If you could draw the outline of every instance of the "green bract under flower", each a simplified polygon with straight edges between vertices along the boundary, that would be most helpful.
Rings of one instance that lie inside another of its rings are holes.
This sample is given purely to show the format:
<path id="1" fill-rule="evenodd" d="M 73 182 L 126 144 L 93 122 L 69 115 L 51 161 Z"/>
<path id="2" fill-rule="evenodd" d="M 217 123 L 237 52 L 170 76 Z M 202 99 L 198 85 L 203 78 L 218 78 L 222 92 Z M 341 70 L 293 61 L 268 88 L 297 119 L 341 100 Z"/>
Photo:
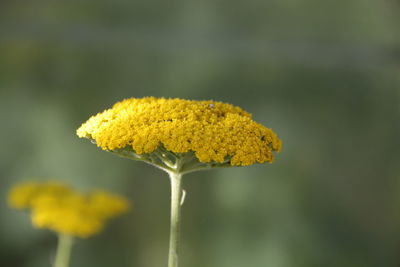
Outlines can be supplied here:
<path id="1" fill-rule="evenodd" d="M 200 163 L 221 164 L 228 164 L 234 166 L 244 166 L 256 163 L 272 162 L 274 157 L 273 151 L 281 151 L 281 141 L 272 130 L 252 120 L 251 115 L 240 108 L 226 103 L 211 101 L 201 101 L 147 97 L 138 99 L 134 98 L 124 100 L 115 104 L 112 108 L 93 116 L 77 130 L 77 135 L 82 138 L 88 138 L 94 140 L 98 146 L 105 150 L 116 152 L 120 154 L 132 152 L 138 160 L 141 156 L 148 159 L 152 153 L 157 153 L 168 160 L 168 152 L 174 157 L 184 157 L 188 155 L 194 155 Z"/>

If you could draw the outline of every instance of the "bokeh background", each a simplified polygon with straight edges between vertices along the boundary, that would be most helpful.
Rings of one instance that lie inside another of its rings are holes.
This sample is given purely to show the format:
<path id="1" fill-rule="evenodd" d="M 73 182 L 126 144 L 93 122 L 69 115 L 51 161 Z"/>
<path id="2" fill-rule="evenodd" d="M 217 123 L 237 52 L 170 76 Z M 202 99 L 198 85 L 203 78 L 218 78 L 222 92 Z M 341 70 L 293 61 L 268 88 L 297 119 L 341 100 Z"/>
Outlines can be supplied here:
<path id="1" fill-rule="evenodd" d="M 102 234 L 87 240 L 79 240 L 74 247 L 71 267 L 105 266 L 153 267 L 166 266 L 169 224 L 169 181 L 164 173 L 142 163 L 116 157 L 77 137 L 75 131 L 88 117 L 109 107 L 115 102 L 130 97 L 156 96 L 219 100 L 240 106 L 253 114 L 255 120 L 274 129 L 284 142 L 283 150 L 273 164 L 217 170 L 187 175 L 184 182 L 187 195 L 183 213 L 181 266 L 202 267 L 233 267 L 237 266 L 272 267 L 312 267 L 322 266 L 361 267 L 398 267 L 400 263 L 400 109 L 400 2 L 396 0 L 327 0 L 204 1 L 119 0 L 19 1 L 1 0 L 0 8 L 0 266 L 25 267 L 50 267 L 57 239 L 50 231 L 32 229 L 28 214 L 10 209 L 6 202 L 6 193 L 14 183 L 29 179 L 61 179 L 83 190 L 103 188 L 128 196 L 134 204 L 133 212 L 111 222 Z"/>

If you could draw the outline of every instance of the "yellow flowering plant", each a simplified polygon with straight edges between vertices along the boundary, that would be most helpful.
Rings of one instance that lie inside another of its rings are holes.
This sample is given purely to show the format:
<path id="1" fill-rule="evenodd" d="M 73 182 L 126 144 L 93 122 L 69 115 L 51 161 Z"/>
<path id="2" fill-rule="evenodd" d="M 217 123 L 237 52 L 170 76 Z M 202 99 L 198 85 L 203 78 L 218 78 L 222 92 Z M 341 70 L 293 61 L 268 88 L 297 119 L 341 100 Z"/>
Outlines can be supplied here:
<path id="1" fill-rule="evenodd" d="M 69 260 L 74 237 L 87 238 L 92 236 L 100 232 L 108 220 L 128 211 L 129 205 L 127 200 L 121 196 L 98 190 L 85 194 L 78 192 L 71 187 L 62 183 L 52 181 L 50 182 L 25 182 L 14 186 L 10 191 L 8 197 L 8 201 L 10 206 L 16 209 L 26 209 L 30 211 L 32 223 L 35 228 L 39 228 L 48 229 L 58 234 L 58 246 L 55 260 L 54 267 L 67 267 L 69 264 Z"/>
<path id="2" fill-rule="evenodd" d="M 252 120 L 252 115 L 238 107 L 225 103 L 213 101 L 196 101 L 192 100 L 147 97 L 143 98 L 130 98 L 117 103 L 111 108 L 92 117 L 77 130 L 77 135 L 82 138 L 88 138 L 100 148 L 123 157 L 146 162 L 167 172 L 171 182 L 171 214 L 170 237 L 168 267 L 178 267 L 178 252 L 180 212 L 184 196 L 184 192 L 182 188 L 182 176 L 191 172 L 221 167 L 245 166 L 257 163 L 272 162 L 274 158 L 274 152 L 279 152 L 281 148 L 281 141 L 272 130 Z"/>

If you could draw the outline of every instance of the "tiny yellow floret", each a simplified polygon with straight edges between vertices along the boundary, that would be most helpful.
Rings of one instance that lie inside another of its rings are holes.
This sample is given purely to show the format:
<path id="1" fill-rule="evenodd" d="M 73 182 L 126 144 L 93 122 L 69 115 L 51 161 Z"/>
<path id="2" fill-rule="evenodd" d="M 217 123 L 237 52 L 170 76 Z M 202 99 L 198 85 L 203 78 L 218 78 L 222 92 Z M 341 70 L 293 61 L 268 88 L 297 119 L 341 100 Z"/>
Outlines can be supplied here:
<path id="1" fill-rule="evenodd" d="M 128 211 L 129 206 L 128 202 L 124 197 L 103 191 L 96 191 L 86 194 L 81 193 L 64 184 L 52 182 L 28 182 L 14 186 L 10 191 L 8 199 L 10 206 L 19 209 L 29 209 L 31 212 L 32 225 L 37 228 L 45 228 L 60 233 L 83 238 L 89 237 L 101 231 L 106 221 Z"/>
<path id="2" fill-rule="evenodd" d="M 272 130 L 252 120 L 251 114 L 238 107 L 225 103 L 213 101 L 201 101 L 147 97 L 138 99 L 132 98 L 116 103 L 112 108 L 93 116 L 77 130 L 77 135 L 82 138 L 88 138 L 94 140 L 98 146 L 105 150 L 113 150 L 130 147 L 138 154 L 153 153 L 161 144 L 169 151 L 176 153 L 194 152 L 199 161 L 205 163 L 212 162 L 223 163 L 228 157 L 232 166 L 243 166 L 257 163 L 272 162 L 274 158 L 273 151 L 280 152 L 282 142 Z"/>

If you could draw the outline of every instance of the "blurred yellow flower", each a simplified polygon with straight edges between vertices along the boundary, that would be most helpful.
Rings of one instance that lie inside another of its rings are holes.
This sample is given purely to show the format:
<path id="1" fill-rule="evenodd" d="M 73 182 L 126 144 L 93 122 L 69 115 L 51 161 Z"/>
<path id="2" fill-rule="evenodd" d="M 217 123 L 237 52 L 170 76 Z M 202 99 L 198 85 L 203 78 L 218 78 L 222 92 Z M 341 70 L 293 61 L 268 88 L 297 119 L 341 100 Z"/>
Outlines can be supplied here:
<path id="1" fill-rule="evenodd" d="M 40 182 L 29 182 L 17 185 L 11 189 L 8 198 L 10 205 L 15 208 L 22 209 L 27 208 L 31 210 L 31 216 L 33 225 L 38 228 L 44 228 L 52 230 L 59 233 L 84 238 L 89 237 L 101 231 L 107 220 L 126 212 L 129 207 L 128 201 L 123 197 L 102 191 L 97 191 L 87 194 L 83 194 L 66 185 L 58 183 L 50 182 L 38 183 Z"/>
<path id="2" fill-rule="evenodd" d="M 120 214 L 128 210 L 128 203 L 125 199 L 118 195 L 113 194 L 100 190 L 96 190 L 89 195 L 89 200 L 91 209 L 95 212 L 101 217 L 106 219 L 111 218 Z"/>
<path id="3" fill-rule="evenodd" d="M 242 166 L 273 161 L 273 151 L 281 151 L 281 141 L 273 131 L 253 121 L 250 114 L 238 107 L 226 103 L 211 101 L 201 101 L 147 97 L 138 99 L 134 98 L 124 100 L 115 104 L 112 108 L 93 116 L 77 130 L 77 135 L 82 138 L 88 138 L 94 140 L 98 146 L 105 150 L 113 150 L 131 147 L 136 154 L 151 153 L 163 145 L 167 151 L 175 153 L 185 153 L 192 150 L 199 161 L 205 163 L 211 162 L 224 163 L 228 158 L 231 165 Z"/>
<path id="4" fill-rule="evenodd" d="M 8 201 L 11 207 L 18 209 L 31 208 L 36 198 L 40 196 L 47 195 L 57 195 L 62 196 L 60 195 L 70 194 L 73 190 L 71 188 L 63 184 L 54 181 L 48 182 L 40 182 L 42 183 L 30 181 L 28 182 L 24 182 L 17 185 L 12 188 L 9 193 L 8 197 Z"/>

